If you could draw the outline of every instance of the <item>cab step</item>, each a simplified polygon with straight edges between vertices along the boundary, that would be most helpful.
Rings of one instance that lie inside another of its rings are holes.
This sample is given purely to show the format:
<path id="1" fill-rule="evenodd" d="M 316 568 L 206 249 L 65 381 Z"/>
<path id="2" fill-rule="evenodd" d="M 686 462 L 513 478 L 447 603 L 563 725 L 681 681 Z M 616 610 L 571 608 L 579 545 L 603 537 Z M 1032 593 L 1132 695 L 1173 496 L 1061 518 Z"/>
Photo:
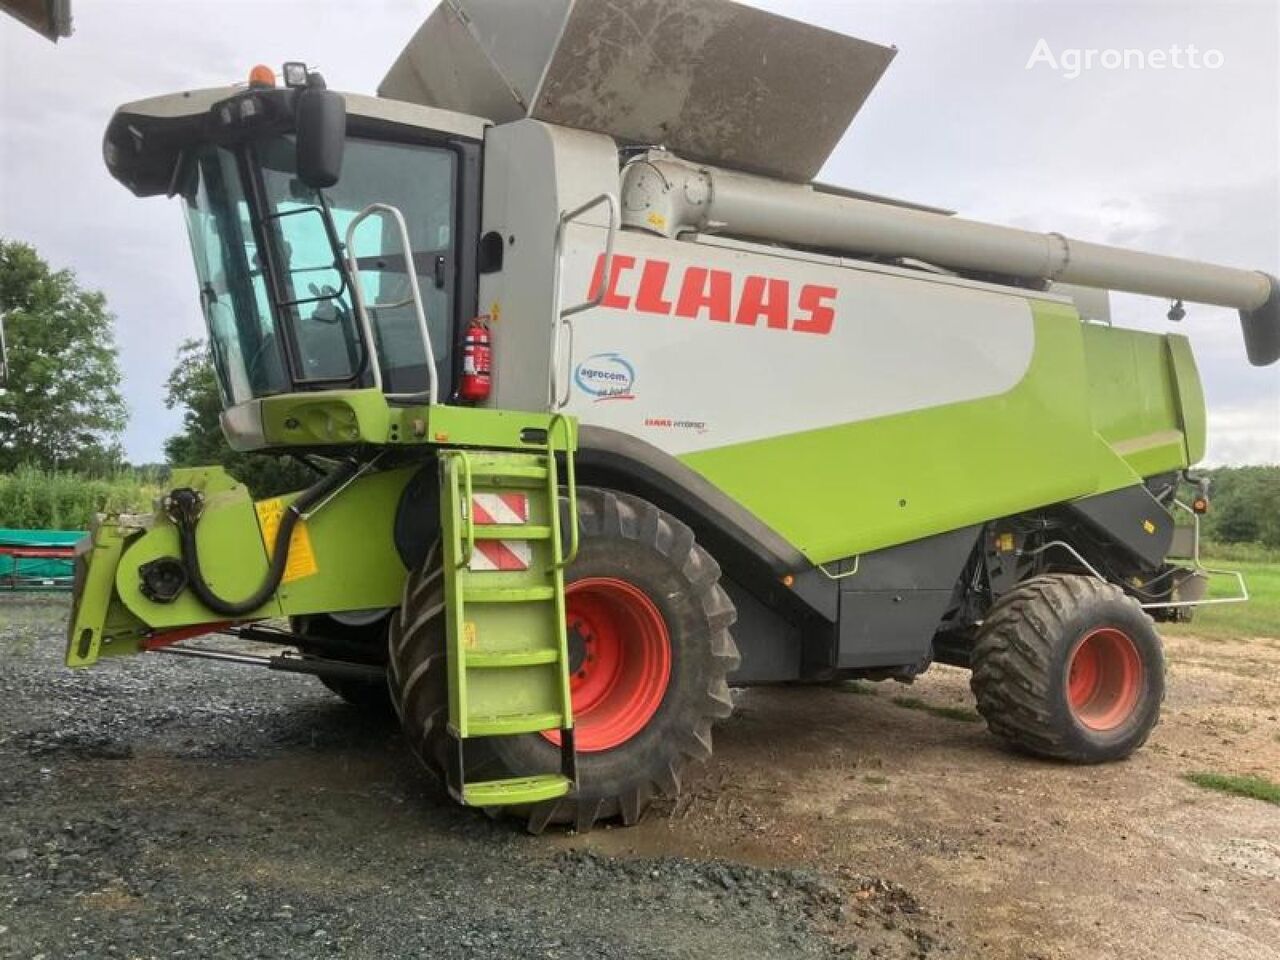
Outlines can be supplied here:
<path id="1" fill-rule="evenodd" d="M 467 665 L 474 669 L 499 669 L 552 664 L 559 662 L 559 652 L 555 650 L 544 649 L 540 650 L 522 650 L 481 653 L 472 652 L 467 658 Z"/>
<path id="2" fill-rule="evenodd" d="M 460 801 L 468 806 L 487 807 L 537 803 L 567 796 L 574 788 L 574 782 L 566 776 L 552 774 L 520 778 L 476 783 L 463 786 Z"/>
<path id="3" fill-rule="evenodd" d="M 551 732 L 560 730 L 561 714 L 554 712 L 540 712 L 524 714 L 513 713 L 493 715 L 473 714 L 468 717 L 467 729 L 469 737 L 511 736 L 529 733 Z"/>
<path id="4" fill-rule="evenodd" d="M 477 527 L 475 531 L 476 540 L 525 540 L 529 541 L 550 539 L 552 532 L 550 526 L 512 525 L 494 525 L 490 526 Z"/>
<path id="5" fill-rule="evenodd" d="M 552 601 L 556 596 L 555 587 L 530 587 L 468 588 L 463 591 L 463 598 L 466 602 L 474 604 L 483 603 L 502 604 Z"/>

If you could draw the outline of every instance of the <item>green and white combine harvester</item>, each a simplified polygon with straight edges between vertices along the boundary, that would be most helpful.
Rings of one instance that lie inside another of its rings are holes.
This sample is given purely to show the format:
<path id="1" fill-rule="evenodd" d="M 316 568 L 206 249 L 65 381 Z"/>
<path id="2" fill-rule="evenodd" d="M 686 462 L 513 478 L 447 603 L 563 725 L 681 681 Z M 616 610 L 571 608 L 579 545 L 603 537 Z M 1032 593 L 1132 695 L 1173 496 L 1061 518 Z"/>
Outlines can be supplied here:
<path id="1" fill-rule="evenodd" d="M 462 804 L 512 811 L 531 827 L 639 819 L 655 795 L 678 793 L 685 766 L 712 753 L 711 726 L 733 712 L 730 686 L 914 678 L 936 661 L 970 668 L 978 707 L 995 734 L 1042 756 L 1086 763 L 1124 758 L 1142 744 L 1158 719 L 1165 671 L 1154 620 L 1177 621 L 1207 597 L 1192 518 L 1207 505 L 1189 470 L 1206 451 L 1205 399 L 1187 338 L 1114 328 L 1105 313 L 1108 289 L 1239 310 L 1250 361 L 1263 366 L 1280 358 L 1280 293 L 1274 277 L 958 219 L 949 212 L 811 182 L 895 52 L 721 0 L 445 0 L 393 65 L 376 98 L 336 93 L 302 63 L 255 70 L 249 85 L 172 94 L 120 107 L 105 135 L 109 171 L 137 196 L 177 196 L 185 212 L 230 445 L 238 450 L 299 457 L 318 471 L 310 490 L 262 503 L 218 467 L 178 471 L 154 516 L 103 516 L 79 550 L 69 665 L 155 649 L 314 674 L 344 698 L 373 710 L 392 702 L 414 752 Z M 257 656 L 183 642 L 216 631 L 296 649 Z"/>

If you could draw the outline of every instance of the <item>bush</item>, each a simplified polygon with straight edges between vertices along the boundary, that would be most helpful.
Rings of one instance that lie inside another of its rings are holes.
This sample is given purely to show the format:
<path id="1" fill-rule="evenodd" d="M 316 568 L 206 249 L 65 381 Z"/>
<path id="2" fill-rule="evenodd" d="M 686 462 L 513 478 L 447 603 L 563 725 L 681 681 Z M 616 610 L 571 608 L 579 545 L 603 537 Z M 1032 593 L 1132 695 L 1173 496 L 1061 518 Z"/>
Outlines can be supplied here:
<path id="1" fill-rule="evenodd" d="M 69 472 L 52 471 L 26 466 L 0 476 L 0 528 L 43 530 L 86 530 L 95 513 L 124 512 L 151 513 L 153 501 L 162 491 L 152 478 L 125 471 L 107 478 L 96 479 Z"/>
<path id="2" fill-rule="evenodd" d="M 1206 521 L 1205 537 L 1220 543 L 1240 544 L 1253 543 L 1274 550 L 1280 550 L 1280 466 L 1251 466 L 1236 468 L 1221 468 L 1210 471 L 1212 507 Z"/>
<path id="3" fill-rule="evenodd" d="M 1213 561 L 1222 561 L 1242 563 L 1280 564 L 1280 549 L 1270 548 L 1260 543 L 1226 543 L 1206 539 L 1201 542 L 1201 554 L 1203 558 L 1209 558 Z"/>

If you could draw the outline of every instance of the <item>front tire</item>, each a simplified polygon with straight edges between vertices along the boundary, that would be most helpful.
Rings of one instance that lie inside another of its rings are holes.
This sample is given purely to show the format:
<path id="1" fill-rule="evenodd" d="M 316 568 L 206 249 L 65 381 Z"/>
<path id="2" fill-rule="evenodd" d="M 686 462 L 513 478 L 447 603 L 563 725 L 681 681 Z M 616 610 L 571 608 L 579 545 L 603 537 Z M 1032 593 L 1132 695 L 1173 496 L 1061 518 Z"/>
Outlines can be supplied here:
<path id="1" fill-rule="evenodd" d="M 1158 720 L 1165 689 L 1163 650 L 1151 618 L 1121 588 L 1091 577 L 1057 574 L 1031 578 L 999 599 L 984 622 L 973 648 L 971 685 L 980 711 L 992 733 L 1037 755 L 1079 763 L 1099 763 L 1126 758 L 1144 744 Z"/>
<path id="2" fill-rule="evenodd" d="M 719 567 L 684 524 L 638 497 L 605 490 L 581 487 L 578 494 L 580 553 L 565 575 L 580 790 L 568 798 L 505 810 L 524 819 L 535 834 L 551 824 L 571 824 L 583 831 L 601 819 L 620 818 L 629 825 L 638 821 L 659 791 L 674 797 L 688 763 L 711 756 L 711 723 L 728 716 L 733 707 L 725 677 L 740 663 L 729 629 L 737 613 L 719 582 Z M 414 753 L 442 781 L 449 749 L 443 581 L 437 544 L 423 568 L 410 578 L 399 615 L 393 620 L 389 645 L 393 696 Z M 558 770 L 559 750 L 552 735 L 532 734 L 467 741 L 468 781 L 514 777 Z"/>

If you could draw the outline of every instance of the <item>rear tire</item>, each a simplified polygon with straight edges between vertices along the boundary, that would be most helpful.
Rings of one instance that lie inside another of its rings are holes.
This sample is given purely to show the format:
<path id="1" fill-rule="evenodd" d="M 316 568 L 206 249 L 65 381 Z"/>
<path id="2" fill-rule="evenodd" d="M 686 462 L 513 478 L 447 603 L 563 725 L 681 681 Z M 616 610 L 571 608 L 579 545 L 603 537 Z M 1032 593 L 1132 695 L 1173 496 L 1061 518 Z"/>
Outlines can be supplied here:
<path id="1" fill-rule="evenodd" d="M 1056 574 L 1032 578 L 1001 597 L 991 610 L 978 635 L 973 649 L 971 686 L 979 709 L 992 733 L 1037 755 L 1079 763 L 1107 762 L 1128 757 L 1144 743 L 1157 722 L 1164 694 L 1164 660 L 1161 642 L 1150 617 L 1121 588 L 1090 577 Z"/>
<path id="2" fill-rule="evenodd" d="M 628 826 L 638 821 L 659 791 L 675 797 L 688 762 L 711 756 L 711 725 L 733 711 L 726 676 L 741 662 L 729 631 L 737 613 L 719 582 L 720 569 L 684 524 L 638 497 L 583 487 L 578 491 L 580 554 L 565 576 L 571 625 L 582 620 L 582 599 L 608 604 L 611 595 L 621 604 L 618 634 L 621 670 L 601 684 L 591 675 L 574 687 L 575 723 L 578 741 L 579 790 L 568 798 L 504 810 L 523 819 L 535 834 L 552 824 L 569 824 L 586 831 L 598 820 L 620 817 Z M 443 579 L 437 542 L 423 568 L 410 578 L 399 615 L 393 619 L 389 644 L 392 694 L 413 752 L 441 782 L 452 744 L 445 728 L 448 720 Z M 549 772 L 559 768 L 559 747 L 541 734 L 468 740 L 466 747 L 468 782 Z M 616 710 L 601 710 L 601 688 L 635 690 Z M 604 641 L 610 614 L 597 614 L 593 640 Z M 658 654 L 666 669 L 653 668 L 650 658 L 634 656 L 637 648 Z M 575 670 L 590 674 L 581 648 Z M 635 600 L 635 620 L 625 603 L 629 595 Z"/>

